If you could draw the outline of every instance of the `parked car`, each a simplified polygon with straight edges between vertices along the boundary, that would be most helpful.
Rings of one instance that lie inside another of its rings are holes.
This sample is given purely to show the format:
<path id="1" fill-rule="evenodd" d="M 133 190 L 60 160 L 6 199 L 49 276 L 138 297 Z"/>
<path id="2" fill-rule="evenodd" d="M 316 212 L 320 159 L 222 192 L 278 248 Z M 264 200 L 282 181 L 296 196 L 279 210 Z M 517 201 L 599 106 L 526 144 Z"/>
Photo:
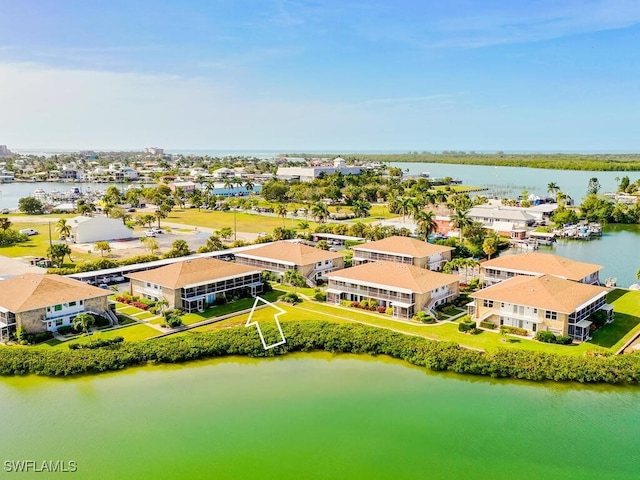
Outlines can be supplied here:
<path id="1" fill-rule="evenodd" d="M 1 213 L 4 214 L 9 214 L 10 212 L 10 210 L 6 208 L 4 208 Z"/>
<path id="2" fill-rule="evenodd" d="M 261 238 L 269 236 L 267 235 L 269 234 L 265 232 L 261 232 L 257 234 L 257 238 Z"/>
<path id="3" fill-rule="evenodd" d="M 145 236 L 148 237 L 156 237 L 156 232 L 152 230 L 148 230 L 146 231 L 145 232 Z"/>
<path id="4" fill-rule="evenodd" d="M 134 208 L 130 208 L 126 210 L 128 211 L 127 212 L 131 213 L 136 212 L 136 209 Z"/>
<path id="5" fill-rule="evenodd" d="M 165 232 L 160 228 L 155 227 L 157 228 L 152 228 L 151 231 L 155 232 L 157 234 L 162 234 Z"/>
<path id="6" fill-rule="evenodd" d="M 100 288 L 105 289 L 109 289 L 109 286 L 107 284 L 103 283 L 98 285 L 99 287 Z"/>
<path id="7" fill-rule="evenodd" d="M 111 282 L 116 283 L 121 283 L 125 281 L 125 280 L 124 276 L 123 276 L 119 274 L 111 276 Z"/>
<path id="8" fill-rule="evenodd" d="M 37 235 L 39 232 L 37 230 L 30 228 L 26 229 L 19 230 L 20 235 L 21 234 L 28 235 L 28 236 Z"/>

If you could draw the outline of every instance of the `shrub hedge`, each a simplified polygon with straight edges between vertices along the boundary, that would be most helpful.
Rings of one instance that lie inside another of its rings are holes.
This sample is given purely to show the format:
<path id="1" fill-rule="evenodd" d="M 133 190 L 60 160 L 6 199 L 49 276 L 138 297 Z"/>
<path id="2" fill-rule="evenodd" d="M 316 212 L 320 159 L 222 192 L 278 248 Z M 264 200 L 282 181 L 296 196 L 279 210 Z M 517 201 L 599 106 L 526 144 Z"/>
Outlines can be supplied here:
<path id="1" fill-rule="evenodd" d="M 267 350 L 263 348 L 256 329 L 231 328 L 179 337 L 170 336 L 136 342 L 125 342 L 113 345 L 108 348 L 68 350 L 42 350 L 17 346 L 0 348 L 0 375 L 34 374 L 50 376 L 64 376 L 115 370 L 146 363 L 175 363 L 203 358 L 230 355 L 244 355 L 254 357 L 270 357 L 296 351 L 315 351 L 322 350 L 335 353 L 386 355 L 437 371 L 447 371 L 503 378 L 515 378 L 539 381 L 549 380 L 560 381 L 623 383 L 634 384 L 640 383 L 640 354 L 602 356 L 598 355 L 570 356 L 523 350 L 500 349 L 487 353 L 463 348 L 452 342 L 440 342 L 359 324 L 340 324 L 318 321 L 282 322 L 283 331 L 287 340 L 286 344 Z M 264 325 L 263 335 L 277 335 L 276 325 Z"/>
<path id="2" fill-rule="evenodd" d="M 526 329 L 522 328 L 503 325 L 501 326 L 500 327 L 500 332 L 517 335 L 523 336 L 527 336 L 529 332 Z"/>

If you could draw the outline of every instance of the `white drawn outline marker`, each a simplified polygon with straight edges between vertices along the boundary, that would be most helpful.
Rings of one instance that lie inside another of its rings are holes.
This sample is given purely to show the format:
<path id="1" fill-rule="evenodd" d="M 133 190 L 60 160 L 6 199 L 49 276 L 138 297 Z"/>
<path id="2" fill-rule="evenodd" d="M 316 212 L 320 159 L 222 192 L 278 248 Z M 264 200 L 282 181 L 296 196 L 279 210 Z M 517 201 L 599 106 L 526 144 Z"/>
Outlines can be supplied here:
<path id="1" fill-rule="evenodd" d="M 267 350 L 277 346 L 282 345 L 286 343 L 286 339 L 284 335 L 280 324 L 277 317 L 287 312 L 286 311 L 274 304 L 256 295 L 254 303 L 246 323 L 244 327 L 255 325 L 259 334 L 262 344 L 265 350 Z M 259 301 L 260 301 L 278 310 L 278 313 L 274 314 L 274 318 L 282 340 L 276 343 L 269 345 L 266 344 L 265 340 L 258 321 L 253 321 L 252 323 L 252 318 L 257 306 Z"/>

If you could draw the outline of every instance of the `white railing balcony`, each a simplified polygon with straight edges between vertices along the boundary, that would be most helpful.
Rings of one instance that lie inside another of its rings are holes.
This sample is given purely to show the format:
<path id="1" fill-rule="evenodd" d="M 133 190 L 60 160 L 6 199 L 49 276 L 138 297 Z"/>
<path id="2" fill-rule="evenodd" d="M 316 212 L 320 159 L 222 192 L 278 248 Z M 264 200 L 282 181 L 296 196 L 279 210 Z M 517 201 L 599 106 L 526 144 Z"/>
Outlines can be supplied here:
<path id="1" fill-rule="evenodd" d="M 134 287 L 134 292 L 140 294 L 144 294 L 159 298 L 162 296 L 162 291 L 161 289 L 157 289 L 146 287 L 141 287 L 137 286 L 139 287 Z"/>
<path id="2" fill-rule="evenodd" d="M 515 313 L 512 311 L 500 311 L 495 314 L 501 316 L 511 318 L 513 319 L 526 321 L 536 323 L 542 323 L 542 321 L 537 315 L 533 316 L 523 314 Z"/>
<path id="3" fill-rule="evenodd" d="M 46 312 L 45 317 L 47 320 L 54 319 L 67 316 L 76 314 L 84 311 L 84 305 L 78 305 L 71 307 L 63 308 L 57 311 L 54 310 Z"/>

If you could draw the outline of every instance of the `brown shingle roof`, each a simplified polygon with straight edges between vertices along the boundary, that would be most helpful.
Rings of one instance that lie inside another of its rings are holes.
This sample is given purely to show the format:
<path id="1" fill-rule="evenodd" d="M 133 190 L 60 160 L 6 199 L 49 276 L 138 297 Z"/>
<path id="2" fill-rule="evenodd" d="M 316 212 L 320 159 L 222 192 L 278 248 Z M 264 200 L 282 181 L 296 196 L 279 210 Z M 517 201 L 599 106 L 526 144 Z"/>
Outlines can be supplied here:
<path id="1" fill-rule="evenodd" d="M 550 275 L 543 275 L 538 277 L 524 276 L 517 276 L 479 291 L 471 295 L 474 298 L 491 300 L 495 301 L 527 306 L 548 310 L 566 313 L 573 313 L 577 307 L 607 292 L 606 288 L 577 282 Z"/>
<path id="2" fill-rule="evenodd" d="M 322 250 L 299 243 L 280 241 L 261 246 L 257 248 L 236 253 L 236 257 L 256 258 L 261 258 L 300 265 L 307 265 L 327 260 L 342 258 L 340 253 Z"/>
<path id="3" fill-rule="evenodd" d="M 390 253 L 407 255 L 420 258 L 453 250 L 454 248 L 440 245 L 432 244 L 412 238 L 400 236 L 392 236 L 387 238 L 353 247 L 354 251 L 357 250 L 371 251 L 385 253 Z"/>
<path id="4" fill-rule="evenodd" d="M 129 274 L 125 276 L 132 279 L 144 281 L 174 289 L 184 287 L 190 285 L 231 277 L 248 275 L 252 273 L 261 272 L 256 268 L 206 257 L 202 258 L 191 259 L 144 271 Z"/>
<path id="5" fill-rule="evenodd" d="M 32 310 L 62 303 L 111 295 L 109 291 L 88 285 L 82 282 L 57 275 L 24 274 L 0 282 L 0 306 L 14 313 Z"/>
<path id="6" fill-rule="evenodd" d="M 330 280 L 336 280 L 354 282 L 361 282 L 380 285 L 393 289 L 400 289 L 417 293 L 424 293 L 429 292 L 438 287 L 445 286 L 460 280 L 458 276 L 435 272 L 408 264 L 381 261 L 363 264 L 327 274 Z"/>
<path id="7" fill-rule="evenodd" d="M 515 255 L 506 255 L 481 263 L 482 268 L 493 268 L 537 274 L 547 274 L 569 279 L 570 280 L 579 281 L 585 277 L 602 269 L 602 266 L 594 264 L 580 262 L 555 255 L 536 252 L 528 252 Z"/>

